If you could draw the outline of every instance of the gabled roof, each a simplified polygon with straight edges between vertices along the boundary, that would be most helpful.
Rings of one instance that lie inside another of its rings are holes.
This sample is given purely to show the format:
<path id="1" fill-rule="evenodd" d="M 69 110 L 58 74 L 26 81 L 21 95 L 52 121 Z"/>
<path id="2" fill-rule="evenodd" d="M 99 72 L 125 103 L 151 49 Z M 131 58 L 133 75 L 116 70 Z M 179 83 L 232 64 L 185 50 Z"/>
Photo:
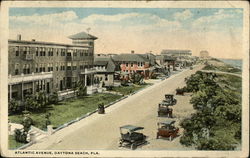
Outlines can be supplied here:
<path id="1" fill-rule="evenodd" d="M 121 61 L 136 62 L 149 62 L 149 60 L 142 55 L 138 54 L 120 54 L 112 57 L 114 61 Z"/>
<path id="2" fill-rule="evenodd" d="M 98 38 L 94 36 L 84 32 L 80 32 L 80 33 L 75 34 L 68 37 L 68 38 L 73 39 L 91 39 L 95 40 Z"/>
<path id="3" fill-rule="evenodd" d="M 111 58 L 109 57 L 107 58 L 95 58 L 94 61 L 94 65 L 97 66 L 105 66 L 106 68 L 106 72 L 114 72 L 118 69 L 117 68 L 115 64 Z"/>

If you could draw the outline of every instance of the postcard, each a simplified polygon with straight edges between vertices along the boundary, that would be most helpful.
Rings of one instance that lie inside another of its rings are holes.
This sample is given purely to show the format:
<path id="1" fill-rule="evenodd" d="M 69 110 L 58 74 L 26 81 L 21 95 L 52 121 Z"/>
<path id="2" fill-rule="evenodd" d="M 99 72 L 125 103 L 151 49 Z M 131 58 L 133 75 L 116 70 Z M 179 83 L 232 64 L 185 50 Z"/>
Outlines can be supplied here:
<path id="1" fill-rule="evenodd" d="M 243 1 L 126 1 L 2 1 L 1 5 L 1 82 L 0 86 L 1 114 L 1 155 L 8 157 L 248 157 L 249 151 L 249 19 L 249 4 Z"/>

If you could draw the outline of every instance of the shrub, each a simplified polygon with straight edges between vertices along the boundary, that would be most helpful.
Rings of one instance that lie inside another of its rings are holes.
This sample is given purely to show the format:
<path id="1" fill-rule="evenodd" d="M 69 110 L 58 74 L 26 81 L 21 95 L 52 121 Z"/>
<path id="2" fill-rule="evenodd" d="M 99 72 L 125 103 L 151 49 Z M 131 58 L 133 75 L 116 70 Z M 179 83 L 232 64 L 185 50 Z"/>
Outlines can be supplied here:
<path id="1" fill-rule="evenodd" d="M 18 113 L 22 111 L 24 109 L 22 105 L 14 99 L 11 99 L 8 104 L 8 107 L 9 113 Z"/>
<path id="2" fill-rule="evenodd" d="M 57 92 L 53 92 L 53 94 L 49 95 L 48 100 L 49 104 L 58 104 L 58 100 L 59 102 L 58 97 L 58 93 Z"/>

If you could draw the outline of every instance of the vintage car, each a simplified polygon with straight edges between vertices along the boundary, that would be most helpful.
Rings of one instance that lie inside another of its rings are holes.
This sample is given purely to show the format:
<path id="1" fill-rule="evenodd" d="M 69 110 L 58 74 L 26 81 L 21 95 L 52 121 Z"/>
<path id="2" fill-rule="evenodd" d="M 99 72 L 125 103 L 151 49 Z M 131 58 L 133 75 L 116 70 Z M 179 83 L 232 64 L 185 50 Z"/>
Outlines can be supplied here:
<path id="1" fill-rule="evenodd" d="M 158 116 L 163 116 L 171 118 L 174 116 L 172 116 L 173 110 L 173 109 L 169 107 L 168 103 L 161 102 L 163 103 L 159 103 L 158 108 Z"/>
<path id="2" fill-rule="evenodd" d="M 176 91 L 176 95 L 184 95 L 184 88 L 177 88 Z"/>
<path id="3" fill-rule="evenodd" d="M 173 96 L 175 95 L 171 94 L 165 94 L 165 100 L 164 98 L 163 102 L 169 105 L 174 105 L 178 102 L 177 101 Z"/>
<path id="4" fill-rule="evenodd" d="M 103 104 L 99 104 L 98 107 L 98 114 L 104 114 L 105 112 L 105 108 Z"/>
<path id="5" fill-rule="evenodd" d="M 157 123 L 158 127 L 158 130 L 156 138 L 157 140 L 160 137 L 165 137 L 169 139 L 171 142 L 173 139 L 173 138 L 177 137 L 179 132 L 179 128 L 176 128 L 174 125 L 175 121 L 173 120 L 168 120 L 170 121 L 159 122 Z"/>
<path id="6" fill-rule="evenodd" d="M 146 136 L 144 134 L 137 132 L 136 131 L 144 129 L 145 128 L 141 127 L 130 125 L 127 125 L 120 127 L 120 131 L 121 137 L 119 142 L 119 146 L 122 147 L 130 147 L 130 149 L 134 150 L 138 147 L 137 146 L 147 143 L 146 138 Z"/>

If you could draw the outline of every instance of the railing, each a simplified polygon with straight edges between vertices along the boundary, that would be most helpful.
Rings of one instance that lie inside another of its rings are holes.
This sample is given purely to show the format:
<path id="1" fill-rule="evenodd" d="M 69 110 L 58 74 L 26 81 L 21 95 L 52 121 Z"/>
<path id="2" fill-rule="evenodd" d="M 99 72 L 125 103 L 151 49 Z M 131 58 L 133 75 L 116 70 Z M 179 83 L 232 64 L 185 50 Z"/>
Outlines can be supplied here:
<path id="1" fill-rule="evenodd" d="M 73 59 L 72 56 L 66 56 L 66 60 L 69 61 L 71 61 Z"/>
<path id="2" fill-rule="evenodd" d="M 53 78 L 53 72 L 44 72 L 40 73 L 36 73 L 28 74 L 23 75 L 25 74 L 17 75 L 13 76 L 9 75 L 8 80 L 8 84 L 16 84 L 24 82 L 28 82 L 38 80 Z"/>
<path id="3" fill-rule="evenodd" d="M 26 60 L 33 60 L 34 58 L 34 54 L 26 54 L 24 58 Z"/>

